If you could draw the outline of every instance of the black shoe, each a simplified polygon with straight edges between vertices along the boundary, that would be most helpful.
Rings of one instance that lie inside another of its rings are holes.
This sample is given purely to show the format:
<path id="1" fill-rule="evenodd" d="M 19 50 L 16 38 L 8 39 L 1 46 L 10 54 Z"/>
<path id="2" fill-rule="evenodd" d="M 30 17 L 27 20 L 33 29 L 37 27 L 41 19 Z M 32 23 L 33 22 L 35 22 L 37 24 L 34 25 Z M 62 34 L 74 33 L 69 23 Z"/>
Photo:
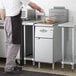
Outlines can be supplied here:
<path id="1" fill-rule="evenodd" d="M 16 66 L 15 68 L 14 66 L 14 69 L 10 71 L 6 71 L 5 73 L 10 74 L 18 74 L 22 73 L 22 67 L 20 67 Z"/>
<path id="2" fill-rule="evenodd" d="M 22 67 L 18 66 L 17 66 L 13 68 L 15 69 L 13 70 L 18 71 L 22 71 Z"/>

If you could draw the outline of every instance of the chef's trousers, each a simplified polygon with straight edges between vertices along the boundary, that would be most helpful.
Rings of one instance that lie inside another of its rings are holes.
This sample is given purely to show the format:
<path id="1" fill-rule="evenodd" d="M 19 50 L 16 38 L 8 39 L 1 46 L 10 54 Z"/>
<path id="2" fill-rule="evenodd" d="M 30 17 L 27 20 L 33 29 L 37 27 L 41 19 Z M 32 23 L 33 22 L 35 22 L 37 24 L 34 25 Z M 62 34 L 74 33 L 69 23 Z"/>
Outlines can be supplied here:
<path id="1" fill-rule="evenodd" d="M 6 72 L 9 71 L 13 70 L 16 65 L 15 60 L 18 52 L 20 48 L 20 44 L 13 44 L 12 39 L 12 28 L 11 17 L 6 17 L 4 24 L 5 30 L 5 34 L 6 40 L 5 45 L 6 43 L 6 49 L 7 53 L 6 58 L 5 70 Z"/>

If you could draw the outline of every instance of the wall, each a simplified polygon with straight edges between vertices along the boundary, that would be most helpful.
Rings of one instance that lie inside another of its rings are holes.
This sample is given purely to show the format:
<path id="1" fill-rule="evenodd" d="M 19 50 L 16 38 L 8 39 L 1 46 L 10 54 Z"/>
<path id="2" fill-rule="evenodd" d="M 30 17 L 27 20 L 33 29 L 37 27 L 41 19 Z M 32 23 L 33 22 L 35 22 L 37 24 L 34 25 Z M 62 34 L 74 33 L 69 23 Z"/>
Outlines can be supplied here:
<path id="1" fill-rule="evenodd" d="M 39 5 L 45 10 L 47 16 L 49 13 L 49 9 L 54 7 L 55 6 L 65 6 L 68 10 L 69 8 L 70 14 L 70 20 L 74 20 L 72 21 L 76 22 L 76 8 L 75 10 L 76 4 L 76 0 L 30 0 L 38 4 Z"/>
<path id="2" fill-rule="evenodd" d="M 67 9 L 69 9 L 69 20 L 75 22 L 76 23 L 76 0 L 31 0 L 33 1 L 39 5 L 45 10 L 46 15 L 49 15 L 49 9 L 53 8 L 54 6 L 63 6 L 66 7 Z M 71 48 L 71 44 L 73 44 L 71 43 L 71 37 L 73 36 L 71 35 L 71 29 L 68 30 L 68 29 L 66 29 L 67 31 L 65 32 L 65 35 L 66 35 L 66 41 L 67 43 L 66 43 L 66 46 L 67 48 L 65 48 L 65 51 L 66 51 L 67 56 L 70 56 L 71 55 L 71 50 L 73 49 Z M 76 33 L 75 33 L 75 41 L 76 41 Z M 67 38 L 67 33 L 68 33 L 68 38 Z M 76 29 L 75 29 L 75 32 L 76 32 Z M 75 43 L 75 46 L 76 46 L 76 43 Z M 76 53 L 76 50 L 75 53 Z M 67 31 L 69 31 L 67 32 Z M 75 48 L 76 49 L 76 47 Z M 67 50 L 67 51 L 66 50 Z M 75 55 L 76 55 L 76 54 Z"/>
<path id="3" fill-rule="evenodd" d="M 46 15 L 48 16 L 49 14 L 49 9 L 50 9 L 56 6 L 61 6 L 67 8 L 65 9 L 69 9 L 69 21 L 75 22 L 76 24 L 76 0 L 30 0 L 32 1 L 39 5 L 40 6 L 44 9 Z M 71 41 L 72 34 L 71 33 L 71 29 L 64 29 L 66 30 L 65 34 L 66 38 L 65 37 L 66 41 L 64 41 L 68 43 L 65 43 L 66 47 L 65 49 L 67 56 L 71 55 L 71 49 L 72 51 L 71 44 L 72 44 Z M 75 30 L 75 42 L 76 40 L 76 28 Z M 76 42 L 75 45 L 76 46 Z M 74 48 L 76 49 L 76 47 Z M 74 52 L 76 53 L 76 51 Z M 67 35 L 68 35 L 68 36 L 67 37 Z M 66 50 L 67 50 L 67 51 L 66 52 Z M 76 54 L 75 54 L 75 55 L 76 55 Z"/>

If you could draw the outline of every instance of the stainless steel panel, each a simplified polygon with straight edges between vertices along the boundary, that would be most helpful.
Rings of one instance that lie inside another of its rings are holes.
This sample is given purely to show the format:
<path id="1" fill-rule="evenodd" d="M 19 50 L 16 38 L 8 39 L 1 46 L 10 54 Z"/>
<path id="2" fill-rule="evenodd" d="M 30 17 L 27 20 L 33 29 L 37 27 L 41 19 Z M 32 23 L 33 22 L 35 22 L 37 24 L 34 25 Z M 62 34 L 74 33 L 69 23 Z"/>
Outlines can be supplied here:
<path id="1" fill-rule="evenodd" d="M 35 61 L 42 62 L 53 63 L 53 39 L 45 39 L 39 38 L 35 38 Z M 47 47 L 46 48 L 46 46 L 47 46 Z"/>
<path id="2" fill-rule="evenodd" d="M 0 57 L 1 57 L 5 58 L 6 56 L 7 49 L 6 51 L 5 49 L 5 34 L 4 36 L 5 32 L 4 34 L 4 28 L 0 28 Z M 1 26 L 0 25 L 0 27 L 1 27 Z"/>
<path id="3" fill-rule="evenodd" d="M 50 18 L 53 17 L 52 19 L 56 22 L 61 23 L 68 22 L 68 17 L 69 13 L 68 9 L 63 8 L 65 9 L 61 8 L 53 8 L 55 9 L 50 9 L 49 14 Z"/>
<path id="4" fill-rule="evenodd" d="M 27 12 L 27 19 L 30 20 L 36 20 L 36 11 L 32 9 L 28 9 Z"/>
<path id="5" fill-rule="evenodd" d="M 35 30 L 35 37 L 40 37 L 49 38 L 53 38 L 53 27 L 36 27 Z"/>

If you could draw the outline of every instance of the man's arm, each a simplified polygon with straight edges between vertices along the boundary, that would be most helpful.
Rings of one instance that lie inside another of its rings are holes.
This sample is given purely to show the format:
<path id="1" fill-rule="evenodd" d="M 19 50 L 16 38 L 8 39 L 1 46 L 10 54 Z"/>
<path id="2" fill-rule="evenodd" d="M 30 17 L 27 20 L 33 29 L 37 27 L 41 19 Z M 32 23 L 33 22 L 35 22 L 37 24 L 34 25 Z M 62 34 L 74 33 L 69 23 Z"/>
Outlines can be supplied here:
<path id="1" fill-rule="evenodd" d="M 5 9 L 0 9 L 0 16 L 3 21 L 5 20 Z"/>
<path id="2" fill-rule="evenodd" d="M 30 7 L 34 9 L 40 11 L 38 12 L 43 12 L 43 9 L 41 7 L 34 3 L 30 0 L 20 0 L 24 5 L 28 4 Z"/>
<path id="3" fill-rule="evenodd" d="M 3 2 L 4 1 L 0 0 L 0 16 L 3 21 L 5 20 L 5 12 Z"/>
<path id="4" fill-rule="evenodd" d="M 39 11 L 39 12 L 43 12 L 43 9 L 39 6 L 36 4 L 32 2 L 28 2 L 30 3 L 28 5 L 32 8 Z"/>

